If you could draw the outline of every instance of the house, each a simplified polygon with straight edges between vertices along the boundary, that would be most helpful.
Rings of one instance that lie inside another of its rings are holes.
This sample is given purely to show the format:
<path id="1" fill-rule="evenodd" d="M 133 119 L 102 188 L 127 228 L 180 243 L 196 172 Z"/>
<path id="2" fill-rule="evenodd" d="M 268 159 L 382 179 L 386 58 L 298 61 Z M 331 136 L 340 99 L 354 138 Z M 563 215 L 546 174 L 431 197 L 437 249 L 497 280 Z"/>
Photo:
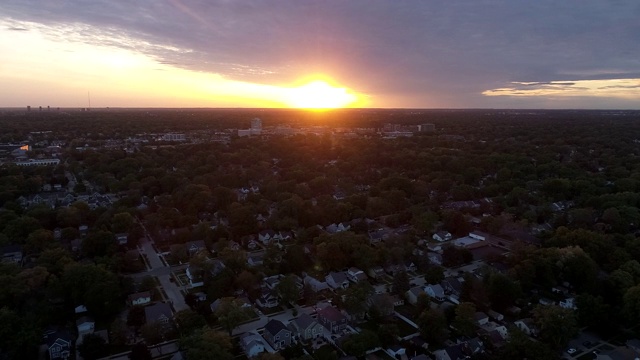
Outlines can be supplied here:
<path id="1" fill-rule="evenodd" d="M 196 266 L 190 265 L 186 268 L 186 274 L 190 284 L 192 288 L 197 287 L 205 285 L 204 284 L 203 270 Z"/>
<path id="2" fill-rule="evenodd" d="M 330 287 L 334 289 L 345 289 L 349 287 L 349 281 L 345 272 L 330 272 L 325 278 L 326 282 L 329 286 Z"/>
<path id="3" fill-rule="evenodd" d="M 93 333 L 95 329 L 95 321 L 89 317 L 84 316 L 76 320 L 76 324 L 78 335 L 77 345 L 82 343 L 84 336 Z"/>
<path id="4" fill-rule="evenodd" d="M 436 232 L 432 237 L 434 241 L 435 240 L 441 242 L 448 241 L 452 239 L 452 235 L 449 232 L 445 231 L 438 231 L 440 232 Z"/>
<path id="5" fill-rule="evenodd" d="M 264 261 L 264 254 L 254 254 L 247 257 L 247 264 L 252 267 L 260 266 L 263 265 Z"/>
<path id="6" fill-rule="evenodd" d="M 265 346 L 264 339 L 258 334 L 251 332 L 242 335 L 239 342 L 241 347 L 245 353 L 249 358 L 254 357 L 261 353 L 265 351 Z"/>
<path id="7" fill-rule="evenodd" d="M 442 255 L 436 252 L 428 252 L 427 254 L 428 260 L 429 258 L 430 263 L 437 265 L 442 265 L 443 261 Z"/>
<path id="8" fill-rule="evenodd" d="M 455 344 L 457 345 L 450 346 L 444 349 L 439 350 L 432 352 L 436 360 L 463 360 L 467 358 L 463 350 L 463 344 Z"/>
<path id="9" fill-rule="evenodd" d="M 474 319 L 477 325 L 481 326 L 487 324 L 489 320 L 489 319 L 488 315 L 483 312 L 476 312 L 474 316 Z"/>
<path id="10" fill-rule="evenodd" d="M 290 231 L 280 231 L 278 235 L 279 235 L 279 239 L 282 241 L 288 241 L 292 239 L 293 239 L 293 233 Z"/>
<path id="11" fill-rule="evenodd" d="M 395 300 L 392 296 L 387 293 L 382 294 L 374 294 L 367 299 L 367 303 L 370 309 L 375 308 L 379 314 L 383 316 L 387 316 L 393 314 L 394 310 L 394 306 Z"/>
<path id="12" fill-rule="evenodd" d="M 282 322 L 278 320 L 272 319 L 265 325 L 263 335 L 265 339 L 269 342 L 276 351 L 287 347 L 291 345 L 291 341 L 292 333 Z"/>
<path id="13" fill-rule="evenodd" d="M 127 245 L 128 241 L 128 234 L 126 233 L 117 233 L 119 234 L 115 234 L 116 240 L 118 244 L 122 246 Z"/>
<path id="14" fill-rule="evenodd" d="M 501 314 L 493 310 L 489 310 L 488 313 L 489 316 L 496 321 L 501 321 L 504 319 L 504 315 Z"/>
<path id="15" fill-rule="evenodd" d="M 271 308 L 275 307 L 279 305 L 279 298 L 276 293 L 275 290 L 265 289 L 261 292 L 261 296 L 256 300 L 256 302 L 260 307 L 265 308 Z"/>
<path id="16" fill-rule="evenodd" d="M 204 241 L 205 240 L 198 240 L 196 241 L 190 241 L 185 243 L 185 247 L 190 258 L 196 254 L 201 251 L 206 249 L 206 245 Z"/>
<path id="17" fill-rule="evenodd" d="M 160 323 L 166 325 L 170 323 L 172 319 L 172 311 L 170 306 L 166 303 L 159 302 L 148 306 L 144 307 L 145 313 L 146 324 Z"/>
<path id="18" fill-rule="evenodd" d="M 377 280 L 378 279 L 384 276 L 385 273 L 383 268 L 380 266 L 374 266 L 368 270 L 368 275 L 372 278 Z"/>
<path id="19" fill-rule="evenodd" d="M 150 303 L 151 301 L 151 292 L 147 291 L 136 293 L 128 296 L 128 302 L 131 306 L 140 305 L 145 305 Z"/>
<path id="20" fill-rule="evenodd" d="M 411 261 L 405 261 L 404 264 L 404 271 L 407 272 L 413 272 L 417 271 L 417 266 Z"/>
<path id="21" fill-rule="evenodd" d="M 441 283 L 441 285 L 445 291 L 445 293 L 451 294 L 457 296 L 459 296 L 462 290 L 463 286 L 464 279 L 460 278 L 452 277 L 446 277 Z"/>
<path id="22" fill-rule="evenodd" d="M 312 276 L 306 275 L 303 280 L 305 285 L 309 286 L 313 292 L 317 292 L 323 290 L 328 289 L 329 287 L 326 282 L 321 281 L 316 279 Z"/>
<path id="23" fill-rule="evenodd" d="M 402 357 L 402 356 L 406 355 L 406 349 L 397 345 L 393 345 L 384 351 L 392 357 L 397 359 Z"/>
<path id="24" fill-rule="evenodd" d="M 269 245 L 271 241 L 275 235 L 275 232 L 272 230 L 263 230 L 258 234 L 258 238 L 260 242 L 261 242 L 265 245 Z"/>
<path id="25" fill-rule="evenodd" d="M 387 236 L 387 231 L 386 231 L 382 229 L 377 229 L 379 230 L 369 231 L 368 236 L 369 234 L 369 241 L 371 245 L 377 244 L 384 240 L 388 235 Z"/>
<path id="26" fill-rule="evenodd" d="M 559 302 L 559 306 L 566 309 L 577 309 L 576 305 L 575 304 L 575 299 L 571 297 L 572 298 L 566 298 L 566 299 Z"/>
<path id="27" fill-rule="evenodd" d="M 289 327 L 293 330 L 294 334 L 296 334 L 303 340 L 309 340 L 324 336 L 324 327 L 320 324 L 309 314 L 304 313 L 289 323 Z"/>
<path id="28" fill-rule="evenodd" d="M 514 322 L 514 324 L 517 328 L 521 330 L 526 334 L 530 336 L 534 336 L 537 334 L 537 330 L 531 318 L 527 318 L 519 320 L 518 320 Z"/>
<path id="29" fill-rule="evenodd" d="M 444 290 L 441 285 L 437 284 L 427 284 L 424 289 L 425 293 L 431 297 L 432 298 L 438 301 L 444 301 L 445 296 L 444 291 Z"/>
<path id="30" fill-rule="evenodd" d="M 346 275 L 349 280 L 355 283 L 359 283 L 358 282 L 367 280 L 367 275 L 361 270 L 355 267 L 350 267 L 352 268 L 349 268 Z"/>
<path id="31" fill-rule="evenodd" d="M 239 243 L 235 241 L 231 240 L 230 242 L 229 240 L 227 247 L 231 250 L 236 251 L 240 250 L 241 247 Z"/>
<path id="32" fill-rule="evenodd" d="M 405 294 L 408 302 L 413 305 L 416 305 L 421 294 L 426 294 L 422 287 L 417 286 L 408 290 Z"/>
<path id="33" fill-rule="evenodd" d="M 351 227 L 350 225 L 345 223 L 341 223 L 337 224 L 333 223 L 325 228 L 325 231 L 331 234 L 334 234 L 340 232 L 348 231 Z"/>
<path id="34" fill-rule="evenodd" d="M 331 333 L 337 333 L 345 329 L 347 324 L 347 318 L 336 308 L 332 306 L 328 306 L 318 311 L 318 322 L 326 329 Z"/>
<path id="35" fill-rule="evenodd" d="M 47 350 L 49 355 L 49 360 L 64 360 L 72 358 L 73 344 L 73 339 L 70 333 L 64 330 L 55 329 L 51 329 L 46 331 L 44 335 L 44 339 L 47 346 Z"/>
<path id="36" fill-rule="evenodd" d="M 396 276 L 397 274 L 401 272 L 405 272 L 405 268 L 404 264 L 388 264 L 384 266 L 384 271 L 388 274 L 392 276 Z"/>
<path id="37" fill-rule="evenodd" d="M 21 264 L 23 257 L 23 251 L 22 246 L 18 245 L 9 245 L 1 248 L 0 251 L 1 258 L 0 259 L 2 263 L 8 263 Z"/>

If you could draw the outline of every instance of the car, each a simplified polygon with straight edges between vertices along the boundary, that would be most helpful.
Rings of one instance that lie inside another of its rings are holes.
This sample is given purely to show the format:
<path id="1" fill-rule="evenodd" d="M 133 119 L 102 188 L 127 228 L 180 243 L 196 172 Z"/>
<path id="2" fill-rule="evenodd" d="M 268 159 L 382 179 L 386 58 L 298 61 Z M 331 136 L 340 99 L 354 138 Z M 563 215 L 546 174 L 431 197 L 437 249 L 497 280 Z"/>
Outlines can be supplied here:
<path id="1" fill-rule="evenodd" d="M 574 348 L 570 348 L 565 351 L 569 354 L 573 354 L 577 352 L 578 351 Z"/>

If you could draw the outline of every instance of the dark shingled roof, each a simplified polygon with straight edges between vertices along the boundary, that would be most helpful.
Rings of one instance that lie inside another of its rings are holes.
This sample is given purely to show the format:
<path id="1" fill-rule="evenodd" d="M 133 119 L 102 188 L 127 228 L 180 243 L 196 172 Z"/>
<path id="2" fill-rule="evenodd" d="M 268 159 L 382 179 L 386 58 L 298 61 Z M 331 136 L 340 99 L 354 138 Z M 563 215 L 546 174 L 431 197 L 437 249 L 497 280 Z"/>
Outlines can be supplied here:
<path id="1" fill-rule="evenodd" d="M 284 330 L 289 331 L 286 327 L 282 322 L 278 320 L 272 319 L 265 325 L 264 329 L 268 332 L 274 336 L 278 334 L 280 331 Z"/>

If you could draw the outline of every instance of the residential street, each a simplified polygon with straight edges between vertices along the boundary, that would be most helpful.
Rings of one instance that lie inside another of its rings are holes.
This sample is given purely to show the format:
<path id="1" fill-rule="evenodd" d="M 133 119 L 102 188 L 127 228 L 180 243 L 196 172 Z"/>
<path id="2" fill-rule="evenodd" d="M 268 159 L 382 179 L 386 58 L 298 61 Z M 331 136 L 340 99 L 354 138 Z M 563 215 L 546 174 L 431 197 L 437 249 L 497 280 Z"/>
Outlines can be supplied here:
<path id="1" fill-rule="evenodd" d="M 140 240 L 139 250 L 141 254 L 145 254 L 151 269 L 147 271 L 132 275 L 132 277 L 155 276 L 159 281 L 165 293 L 173 305 L 175 312 L 190 308 L 185 302 L 180 287 L 170 280 L 172 268 L 165 265 L 152 245 L 148 234 Z M 185 268 L 184 266 L 176 268 L 177 269 Z"/>

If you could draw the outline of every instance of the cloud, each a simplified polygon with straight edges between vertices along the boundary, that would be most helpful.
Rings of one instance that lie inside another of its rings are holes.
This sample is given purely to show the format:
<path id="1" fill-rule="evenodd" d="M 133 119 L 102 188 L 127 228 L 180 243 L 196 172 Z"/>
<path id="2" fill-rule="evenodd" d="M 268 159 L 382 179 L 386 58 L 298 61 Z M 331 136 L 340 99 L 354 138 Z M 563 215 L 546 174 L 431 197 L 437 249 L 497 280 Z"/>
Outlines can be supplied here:
<path id="1" fill-rule="evenodd" d="M 558 98 L 573 97 L 588 98 L 588 97 L 611 98 L 627 100 L 636 100 L 640 98 L 640 78 L 636 79 L 616 79 L 594 80 L 558 81 L 531 83 L 533 82 L 512 82 L 510 86 L 492 89 L 484 91 L 483 95 L 490 97 L 512 97 L 516 98 L 521 97 L 554 97 Z"/>
<path id="2" fill-rule="evenodd" d="M 288 0 L 274 2 L 194 0 L 171 0 L 147 2 L 116 0 L 105 2 L 90 2 L 75 0 L 44 2 L 37 0 L 4 0 L 0 5 L 4 20 L 14 22 L 17 28 L 37 26 L 51 38 L 133 50 L 152 57 L 161 63 L 196 71 L 216 73 L 228 78 L 267 84 L 287 84 L 311 73 L 324 73 L 350 87 L 378 98 L 395 97 L 444 106 L 474 106 L 491 105 L 482 91 L 519 81 L 559 88 L 575 86 L 571 82 L 557 83 L 557 79 L 590 79 L 635 78 L 640 72 L 640 3 L 634 0 L 609 2 L 585 0 L 518 2 L 507 0 L 464 0 L 452 2 L 400 2 L 380 0 L 366 0 L 309 2 Z"/>

